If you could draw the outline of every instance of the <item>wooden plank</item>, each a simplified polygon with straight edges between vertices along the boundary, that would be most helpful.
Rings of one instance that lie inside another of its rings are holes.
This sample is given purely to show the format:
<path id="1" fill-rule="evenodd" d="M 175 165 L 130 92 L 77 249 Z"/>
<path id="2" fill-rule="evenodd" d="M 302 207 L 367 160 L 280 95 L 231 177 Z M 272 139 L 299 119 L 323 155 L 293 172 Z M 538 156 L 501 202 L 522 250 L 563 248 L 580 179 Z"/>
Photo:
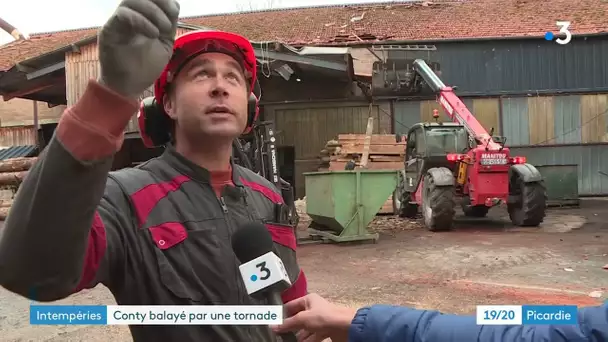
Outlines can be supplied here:
<path id="1" fill-rule="evenodd" d="M 403 156 L 395 156 L 375 155 L 371 155 L 370 157 L 373 162 L 401 162 L 404 160 Z"/>
<path id="2" fill-rule="evenodd" d="M 9 211 L 10 211 L 10 207 L 1 207 L 0 210 L 0 220 L 2 220 L 2 221 L 7 219 Z"/>
<path id="3" fill-rule="evenodd" d="M 608 111 L 608 94 L 600 94 L 598 95 L 582 95 L 580 101 L 580 112 L 581 123 L 580 121 L 582 143 L 608 142 L 607 118 L 606 111 Z"/>
<path id="4" fill-rule="evenodd" d="M 338 142 L 345 144 L 363 144 L 365 140 L 365 134 L 338 134 Z M 394 135 L 380 135 L 374 134 L 371 138 L 371 144 L 405 144 L 405 142 L 401 142 L 397 143 Z"/>
<path id="5" fill-rule="evenodd" d="M 546 145 L 554 143 L 554 117 L 553 98 L 548 96 L 541 97 L 532 97 L 528 98 L 529 127 L 530 133 L 530 144 L 535 145 Z"/>
<path id="6" fill-rule="evenodd" d="M 393 155 L 370 155 L 371 162 L 404 162 L 404 155 L 399 156 Z M 352 160 L 359 161 L 361 156 L 357 155 L 353 155 L 351 156 L 333 156 L 329 158 L 329 162 L 347 162 Z M 324 160 L 326 159 L 321 159 Z"/>
<path id="7" fill-rule="evenodd" d="M 405 154 L 405 150 L 403 146 L 399 145 L 370 145 L 370 154 L 393 155 L 400 155 Z M 340 155 L 358 154 L 363 154 L 363 146 L 359 145 L 344 145 L 341 150 Z"/>
<path id="8" fill-rule="evenodd" d="M 366 131 L 364 147 L 362 156 L 360 164 L 360 167 L 365 168 L 366 168 L 369 159 L 370 151 L 371 138 L 373 131 L 374 124 L 373 123 L 373 117 L 369 116 Z"/>
<path id="9" fill-rule="evenodd" d="M 12 158 L 0 161 L 0 173 L 9 172 L 27 171 L 32 167 L 37 160 L 37 157 L 33 157 L 27 158 L 22 157 L 20 158 Z"/>
<path id="10" fill-rule="evenodd" d="M 400 170 L 404 166 L 402 162 L 372 162 L 368 164 L 367 169 L 374 170 Z M 345 162 L 331 162 L 330 165 L 329 170 L 333 171 L 337 171 L 344 170 L 347 163 Z"/>
<path id="11" fill-rule="evenodd" d="M 0 173 L 0 185 L 5 186 L 9 186 L 18 185 L 22 182 L 26 175 L 27 175 L 28 171 L 20 171 L 18 172 L 4 172 Z"/>
<path id="12" fill-rule="evenodd" d="M 393 214 L 393 205 L 392 198 L 388 200 L 382 205 L 382 206 L 379 211 L 378 214 Z"/>

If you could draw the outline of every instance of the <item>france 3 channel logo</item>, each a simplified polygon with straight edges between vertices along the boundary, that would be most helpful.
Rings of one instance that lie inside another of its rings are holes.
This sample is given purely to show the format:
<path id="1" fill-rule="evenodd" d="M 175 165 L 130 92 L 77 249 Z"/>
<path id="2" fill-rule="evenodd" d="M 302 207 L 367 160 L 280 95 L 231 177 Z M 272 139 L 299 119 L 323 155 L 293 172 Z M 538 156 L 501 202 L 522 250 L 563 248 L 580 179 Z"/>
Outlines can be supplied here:
<path id="1" fill-rule="evenodd" d="M 569 21 L 556 21 L 556 25 L 559 29 L 559 30 L 557 35 L 550 31 L 545 33 L 545 40 L 550 41 L 556 40 L 554 41 L 561 45 L 565 45 L 569 43 L 572 38 L 572 34 L 569 29 L 571 22 Z"/>
<path id="2" fill-rule="evenodd" d="M 476 323 L 479 325 L 574 325 L 578 323 L 578 310 L 577 306 L 571 305 L 478 305 L 476 312 Z"/>

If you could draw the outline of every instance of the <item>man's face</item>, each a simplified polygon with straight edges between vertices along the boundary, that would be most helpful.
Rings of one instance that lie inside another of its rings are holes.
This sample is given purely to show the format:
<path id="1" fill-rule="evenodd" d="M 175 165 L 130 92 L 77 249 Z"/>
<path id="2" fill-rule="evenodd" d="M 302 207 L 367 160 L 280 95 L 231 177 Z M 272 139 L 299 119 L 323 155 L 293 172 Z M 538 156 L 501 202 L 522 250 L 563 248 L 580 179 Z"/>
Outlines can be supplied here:
<path id="1" fill-rule="evenodd" d="M 164 107 L 168 115 L 176 121 L 176 135 L 183 135 L 186 139 L 194 141 L 207 138 L 237 138 L 244 130 L 247 123 L 247 108 L 248 100 L 247 81 L 240 66 L 237 61 L 228 55 L 220 53 L 204 53 L 189 61 L 179 72 L 173 83 L 173 93 L 165 98 Z"/>

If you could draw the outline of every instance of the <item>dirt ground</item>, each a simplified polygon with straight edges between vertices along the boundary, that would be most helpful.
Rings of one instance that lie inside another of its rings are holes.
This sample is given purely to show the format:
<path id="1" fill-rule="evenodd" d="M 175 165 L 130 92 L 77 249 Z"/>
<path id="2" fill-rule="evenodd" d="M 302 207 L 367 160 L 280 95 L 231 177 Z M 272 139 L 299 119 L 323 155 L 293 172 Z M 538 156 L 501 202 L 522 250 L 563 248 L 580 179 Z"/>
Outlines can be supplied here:
<path id="1" fill-rule="evenodd" d="M 396 304 L 443 311 L 449 313 L 473 313 L 477 304 L 575 304 L 583 306 L 599 304 L 606 299 L 608 274 L 604 267 L 608 262 L 608 200 L 585 200 L 579 209 L 551 209 L 543 226 L 536 229 L 512 228 L 503 209 L 494 209 L 489 219 L 459 219 L 455 231 L 447 233 L 429 233 L 418 224 L 393 217 L 378 217 L 372 227 L 382 233 L 380 241 L 375 244 L 345 245 L 322 244 L 301 246 L 299 250 L 300 263 L 307 274 L 311 291 L 319 293 L 332 301 L 355 307 L 376 303 Z M 0 341 L 131 341 L 127 328 L 120 326 L 91 327 L 85 326 L 29 326 L 28 301 L 0 289 Z M 113 300 L 106 288 L 100 287 L 78 294 L 59 302 L 66 304 L 112 304 Z"/>

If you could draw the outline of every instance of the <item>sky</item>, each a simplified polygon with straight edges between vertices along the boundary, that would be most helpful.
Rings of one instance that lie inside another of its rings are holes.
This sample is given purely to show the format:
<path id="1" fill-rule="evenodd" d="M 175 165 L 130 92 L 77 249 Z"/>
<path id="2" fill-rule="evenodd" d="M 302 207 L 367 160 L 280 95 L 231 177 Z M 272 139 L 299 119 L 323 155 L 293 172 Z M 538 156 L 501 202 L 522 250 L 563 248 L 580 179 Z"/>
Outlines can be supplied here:
<path id="1" fill-rule="evenodd" d="M 121 0 L 20 0 L 14 1 L 2 0 L 0 16 L 23 33 L 31 33 L 55 31 L 78 28 L 101 26 L 113 12 Z M 329 5 L 353 3 L 391 2 L 389 0 L 223 0 L 219 1 L 199 0 L 179 0 L 181 11 L 180 16 L 190 16 L 276 8 Z M 7 33 L 0 31 L 0 46 L 14 39 Z"/>

